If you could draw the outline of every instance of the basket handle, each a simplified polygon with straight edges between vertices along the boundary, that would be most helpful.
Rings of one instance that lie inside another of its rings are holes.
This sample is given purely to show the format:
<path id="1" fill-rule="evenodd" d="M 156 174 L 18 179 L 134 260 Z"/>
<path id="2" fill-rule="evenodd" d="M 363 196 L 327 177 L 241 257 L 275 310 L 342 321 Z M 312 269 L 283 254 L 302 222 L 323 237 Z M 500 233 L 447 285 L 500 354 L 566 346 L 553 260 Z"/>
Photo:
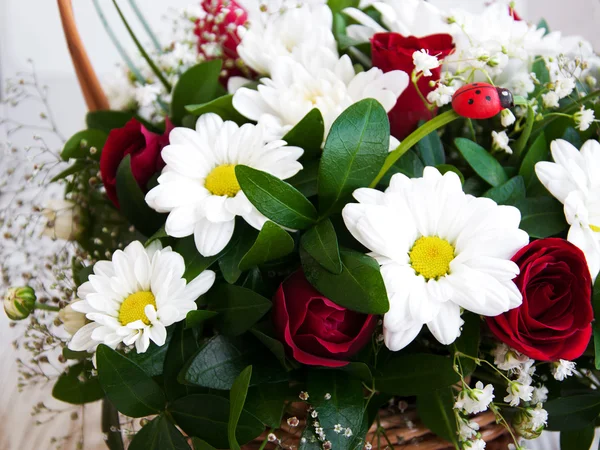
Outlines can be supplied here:
<path id="1" fill-rule="evenodd" d="M 72 0 L 57 0 L 59 10 L 63 29 L 68 47 L 79 83 L 86 103 L 89 111 L 105 110 L 110 109 L 108 101 L 89 59 L 80 36 L 78 32 L 73 11 Z"/>

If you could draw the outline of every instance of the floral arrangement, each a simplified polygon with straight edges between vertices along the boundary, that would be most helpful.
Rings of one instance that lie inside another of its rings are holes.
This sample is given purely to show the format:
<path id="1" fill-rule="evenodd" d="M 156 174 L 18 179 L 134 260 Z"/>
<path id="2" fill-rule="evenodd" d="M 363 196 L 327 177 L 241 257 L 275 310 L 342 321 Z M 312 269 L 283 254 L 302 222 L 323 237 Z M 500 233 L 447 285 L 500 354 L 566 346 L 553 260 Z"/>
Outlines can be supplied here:
<path id="1" fill-rule="evenodd" d="M 510 438 L 509 448 L 522 450 L 546 428 L 560 431 L 563 450 L 590 448 L 600 411 L 600 333 L 594 320 L 600 286 L 593 287 L 600 268 L 600 152 L 596 82 L 600 61 L 586 41 L 522 21 L 511 5 L 496 1 L 479 12 L 442 9 L 422 0 L 265 2 L 235 0 L 205 0 L 177 15 L 171 41 L 150 51 L 132 34 L 142 56 L 135 64 L 130 58 L 107 88 L 114 109 L 89 112 L 86 129 L 67 140 L 60 155 L 66 168 L 51 181 L 62 185 L 70 214 L 47 213 L 55 237 L 77 243 L 69 280 L 75 286 L 53 305 L 39 301 L 30 286 L 8 289 L 3 307 L 12 321 L 55 312 L 68 334 L 59 357 L 68 364 L 52 390 L 55 398 L 76 405 L 104 400 L 106 443 L 112 449 L 236 449 L 253 442 L 261 448 L 354 449 L 404 445 L 381 424 L 382 411 L 416 410 L 420 422 L 440 438 L 439 448 L 486 449 L 477 415 L 487 411 Z M 140 430 L 124 437 L 119 416 L 142 418 Z"/>

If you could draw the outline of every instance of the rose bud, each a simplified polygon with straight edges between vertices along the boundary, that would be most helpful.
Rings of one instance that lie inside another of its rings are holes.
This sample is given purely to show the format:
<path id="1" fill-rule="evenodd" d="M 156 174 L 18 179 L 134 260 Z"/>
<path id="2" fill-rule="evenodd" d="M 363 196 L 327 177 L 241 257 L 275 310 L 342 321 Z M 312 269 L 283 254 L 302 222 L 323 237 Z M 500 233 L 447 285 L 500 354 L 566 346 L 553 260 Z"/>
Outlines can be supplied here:
<path id="1" fill-rule="evenodd" d="M 36 296 L 34 290 L 28 286 L 23 287 L 13 287 L 8 289 L 3 301 L 4 310 L 9 319 L 17 321 L 22 320 L 28 317 L 34 309 L 35 307 Z"/>
<path id="2" fill-rule="evenodd" d="M 303 272 L 299 270 L 282 283 L 275 294 L 273 305 L 273 317 L 275 329 L 281 341 L 285 343 L 290 355 L 297 361 L 303 364 L 331 367 L 341 367 L 348 364 L 348 358 L 356 353 L 370 341 L 377 321 L 377 317 L 354 312 L 336 304 L 318 292 L 306 279 Z"/>
<path id="3" fill-rule="evenodd" d="M 147 185 L 151 178 L 165 166 L 161 156 L 161 150 L 169 143 L 168 135 L 173 127 L 167 118 L 166 131 L 163 135 L 156 134 L 148 130 L 139 122 L 135 119 L 131 119 L 124 127 L 111 130 L 102 151 L 100 159 L 100 170 L 102 179 L 107 195 L 112 202 L 119 208 L 116 187 L 116 179 L 117 171 L 121 162 L 127 155 L 131 155 L 131 169 L 133 175 L 143 192 L 147 192 Z"/>
<path id="4" fill-rule="evenodd" d="M 592 285 L 591 276 L 583 252 L 568 241 L 556 238 L 547 238 L 534 241 L 520 250 L 512 259 L 520 267 L 520 273 L 514 280 L 517 289 L 521 292 L 523 299 L 522 305 L 496 317 L 487 318 L 487 322 L 494 335 L 504 343 L 531 358 L 542 361 L 573 360 L 582 355 L 589 343 L 592 331 L 591 322 L 593 318 L 591 299 Z"/>

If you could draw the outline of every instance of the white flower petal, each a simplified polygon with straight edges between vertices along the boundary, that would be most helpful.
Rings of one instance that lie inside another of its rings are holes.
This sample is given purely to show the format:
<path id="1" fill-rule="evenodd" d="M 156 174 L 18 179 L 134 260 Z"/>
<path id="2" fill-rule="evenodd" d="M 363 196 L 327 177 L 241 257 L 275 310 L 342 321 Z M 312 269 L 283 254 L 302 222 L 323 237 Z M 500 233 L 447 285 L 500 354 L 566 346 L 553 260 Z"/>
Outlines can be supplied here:
<path id="1" fill-rule="evenodd" d="M 217 254 L 223 250 L 229 242 L 233 234 L 235 223 L 234 219 L 228 222 L 214 223 L 206 219 L 197 222 L 194 233 L 194 238 L 196 246 L 201 255 L 206 256 L 212 256 Z"/>
<path id="2" fill-rule="evenodd" d="M 185 290 L 183 294 L 180 298 L 183 300 L 195 302 L 200 296 L 207 292 L 214 283 L 216 276 L 215 272 L 210 270 L 205 270 L 199 275 L 191 281 L 186 285 Z"/>
<path id="3" fill-rule="evenodd" d="M 461 328 L 464 323 L 460 315 L 460 307 L 456 304 L 452 302 L 446 302 L 441 305 L 438 315 L 432 320 L 427 323 L 428 328 L 437 340 L 444 345 L 448 345 L 454 342 L 461 334 Z"/>

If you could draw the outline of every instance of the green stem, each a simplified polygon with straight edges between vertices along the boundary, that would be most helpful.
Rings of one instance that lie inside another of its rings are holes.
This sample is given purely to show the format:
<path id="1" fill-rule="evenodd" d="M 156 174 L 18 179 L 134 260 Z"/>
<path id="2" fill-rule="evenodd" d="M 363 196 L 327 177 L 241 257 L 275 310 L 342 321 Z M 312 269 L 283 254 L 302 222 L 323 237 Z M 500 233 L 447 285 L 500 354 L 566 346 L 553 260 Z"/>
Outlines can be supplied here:
<path id="1" fill-rule="evenodd" d="M 560 109 L 558 112 L 569 115 L 575 113 L 584 104 L 600 96 L 600 90 L 596 90 L 588 95 Z M 533 129 L 532 134 L 536 134 L 540 131 L 546 127 L 555 120 L 557 120 L 557 116 L 552 116 L 549 120 L 545 120 L 538 123 Z"/>
<path id="2" fill-rule="evenodd" d="M 521 159 L 521 155 L 523 151 L 526 147 L 532 132 L 533 127 L 535 120 L 535 113 L 531 105 L 528 105 L 527 116 L 526 122 L 523 130 L 513 149 L 513 154 L 510 160 L 514 163 L 518 163 Z"/>
<path id="3" fill-rule="evenodd" d="M 36 301 L 34 305 L 34 309 L 44 310 L 48 311 L 59 312 L 60 310 L 61 309 L 57 306 L 53 306 L 42 303 Z"/>
<path id="4" fill-rule="evenodd" d="M 117 11 L 127 30 L 135 44 L 142 56 L 147 62 L 154 73 L 163 85 L 168 93 L 171 93 L 172 89 L 171 85 L 160 70 L 152 60 L 139 41 L 135 35 L 118 5 L 116 0 L 113 0 L 113 3 Z"/>
<path id="5" fill-rule="evenodd" d="M 129 4 L 148 35 L 152 41 L 156 49 L 160 52 L 161 48 L 160 44 L 156 36 L 143 15 L 135 0 L 129 0 Z"/>
<path id="6" fill-rule="evenodd" d="M 264 450 L 265 447 L 268 442 L 268 438 L 266 439 L 264 439 L 264 440 L 261 444 L 258 450 Z M 273 432 L 274 430 L 274 428 L 272 428 L 269 430 L 269 434 Z"/>
<path id="7" fill-rule="evenodd" d="M 514 104 L 517 106 L 528 106 L 529 103 L 528 102 L 526 98 L 521 96 L 515 96 L 514 99 Z"/>
<path id="8" fill-rule="evenodd" d="M 370 185 L 371 188 L 376 187 L 381 180 L 392 166 L 396 163 L 396 161 L 428 134 L 444 126 L 461 117 L 453 110 L 449 110 L 437 116 L 424 124 L 404 139 L 398 147 L 388 155 L 380 172 Z"/>

